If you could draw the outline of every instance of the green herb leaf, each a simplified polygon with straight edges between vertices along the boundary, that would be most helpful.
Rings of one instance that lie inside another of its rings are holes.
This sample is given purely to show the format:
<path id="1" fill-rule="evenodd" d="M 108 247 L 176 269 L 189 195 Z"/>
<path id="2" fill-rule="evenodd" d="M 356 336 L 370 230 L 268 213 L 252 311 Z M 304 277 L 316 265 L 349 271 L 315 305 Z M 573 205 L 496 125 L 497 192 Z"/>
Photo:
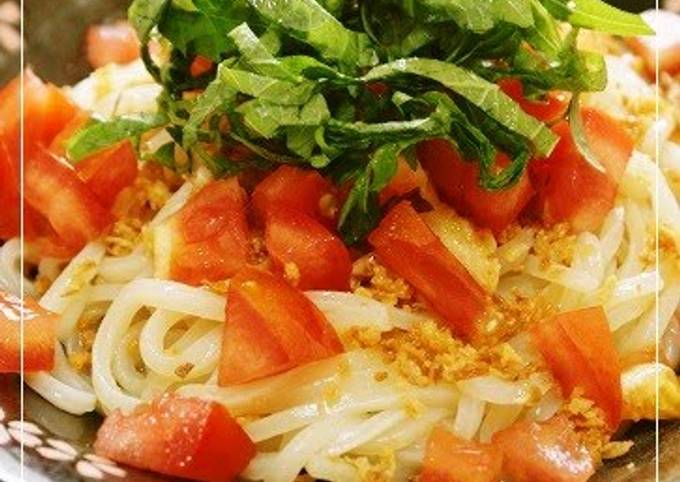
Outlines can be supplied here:
<path id="1" fill-rule="evenodd" d="M 126 139 L 136 139 L 144 133 L 151 130 L 165 125 L 168 119 L 162 115 L 155 115 L 151 116 L 124 116 L 115 118 L 109 121 L 92 121 L 66 141 L 66 152 L 69 159 L 73 162 L 77 162 L 92 154 L 107 148 Z"/>
<path id="2" fill-rule="evenodd" d="M 600 0 L 542 0 L 546 8 L 557 18 L 568 22 L 577 27 L 601 31 L 624 36 L 641 35 L 650 35 L 654 33 L 653 29 L 638 15 L 620 10 Z"/>
<path id="3" fill-rule="evenodd" d="M 148 42 L 150 34 L 153 29 L 158 23 L 170 0 L 134 0 L 131 4 L 128 10 L 128 16 L 132 25 L 135 29 L 141 43 L 145 44 Z"/>
<path id="4" fill-rule="evenodd" d="M 582 120 L 579 94 L 575 94 L 572 99 L 569 111 L 569 120 L 571 133 L 578 149 L 585 159 L 592 167 L 604 174 L 606 171 L 604 167 L 591 149 L 587 138 L 585 132 Z"/>
<path id="5" fill-rule="evenodd" d="M 433 80 L 460 95 L 477 106 L 510 130 L 518 133 L 530 140 L 538 153 L 542 155 L 549 155 L 558 140 L 554 133 L 542 123 L 522 110 L 519 105 L 501 91 L 498 86 L 485 80 L 466 69 L 444 62 L 432 59 L 410 58 L 381 65 L 373 69 L 364 77 L 364 81 L 373 81 L 387 78 L 397 75 L 409 74 Z"/>

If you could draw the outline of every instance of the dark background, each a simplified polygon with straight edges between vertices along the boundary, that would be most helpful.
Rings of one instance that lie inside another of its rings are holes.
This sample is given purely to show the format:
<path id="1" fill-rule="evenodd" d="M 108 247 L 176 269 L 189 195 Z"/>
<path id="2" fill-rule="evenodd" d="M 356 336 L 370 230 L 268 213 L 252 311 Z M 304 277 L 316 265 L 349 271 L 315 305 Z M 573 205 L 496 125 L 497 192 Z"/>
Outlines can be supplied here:
<path id="1" fill-rule="evenodd" d="M 70 84 L 87 75 L 88 67 L 82 54 L 82 38 L 87 25 L 109 19 L 124 17 L 127 2 L 123 0 L 25 0 L 26 63 L 34 68 L 39 75 L 57 84 Z M 607 0 L 611 3 L 631 11 L 641 11 L 655 7 L 654 0 Z M 16 60 L 0 73 L 0 84 L 18 73 L 18 62 Z"/>

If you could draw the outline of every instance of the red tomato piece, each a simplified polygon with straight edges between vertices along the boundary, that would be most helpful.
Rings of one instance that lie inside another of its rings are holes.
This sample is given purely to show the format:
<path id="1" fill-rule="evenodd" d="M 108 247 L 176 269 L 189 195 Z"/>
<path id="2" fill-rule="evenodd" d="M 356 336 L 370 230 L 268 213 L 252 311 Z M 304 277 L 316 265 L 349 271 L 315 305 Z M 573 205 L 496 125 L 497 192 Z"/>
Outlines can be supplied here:
<path id="1" fill-rule="evenodd" d="M 236 479 L 237 475 L 245 469 L 257 451 L 254 444 L 242 428 L 223 406 L 217 403 L 194 398 L 183 398 L 174 394 L 165 394 L 148 403 L 140 405 L 129 415 L 117 410 L 106 417 L 98 432 L 94 446 L 97 454 L 125 464 L 171 476 L 207 482 L 229 482 Z"/>
<path id="2" fill-rule="evenodd" d="M 195 78 L 200 76 L 212 70 L 215 64 L 212 60 L 203 56 L 199 55 L 195 57 L 190 66 L 190 75 Z"/>
<path id="3" fill-rule="evenodd" d="M 103 206 L 111 208 L 119 192 L 133 183 L 138 173 L 138 163 L 135 150 L 130 141 L 124 141 L 103 151 L 94 154 L 78 162 L 74 167 L 79 176 L 98 198 Z"/>
<path id="4" fill-rule="evenodd" d="M 606 172 L 602 172 L 590 165 L 580 153 L 573 139 L 568 123 L 562 121 L 552 129 L 561 139 L 545 162 L 544 171 L 544 185 L 538 186 L 540 210 L 545 223 L 550 224 L 568 221 L 576 231 L 596 231 L 614 205 L 618 184 L 633 150 L 633 141 L 622 125 L 602 112 L 591 108 L 583 108 L 582 113 L 584 131 L 591 150 L 603 166 Z"/>
<path id="5" fill-rule="evenodd" d="M 427 174 L 419 164 L 414 170 L 404 158 L 400 158 L 398 162 L 398 167 L 397 172 L 386 187 L 380 192 L 379 199 L 380 204 L 384 204 L 391 199 L 408 194 L 416 190 L 422 198 L 432 203 L 436 203 L 437 199 L 432 186 L 429 181 Z"/>
<path id="6" fill-rule="evenodd" d="M 320 223 L 303 213 L 284 207 L 273 207 L 268 210 L 265 225 L 265 241 L 267 249 L 278 271 L 284 273 L 288 264 L 294 264 L 299 276 L 294 285 L 303 290 L 320 289 L 348 291 L 352 265 L 349 251 L 340 239 Z"/>
<path id="7" fill-rule="evenodd" d="M 21 313 L 23 312 L 24 327 L 23 342 L 23 367 L 26 372 L 49 370 L 53 369 L 56 337 L 55 332 L 55 325 L 59 316 L 40 307 L 36 301 L 26 295 L 23 301 L 18 297 L 0 290 L 0 373 L 19 373 L 21 369 L 20 357 L 21 347 Z"/>
<path id="8" fill-rule="evenodd" d="M 219 385 L 224 386 L 242 383 L 280 373 L 301 365 L 342 353 L 343 347 L 333 328 L 324 316 L 304 294 L 275 275 L 249 267 L 241 271 L 231 280 L 228 293 L 227 318 L 225 325 L 219 373 Z"/>
<path id="9" fill-rule="evenodd" d="M 530 201 L 535 192 L 526 170 L 515 185 L 500 191 L 489 191 L 479 186 L 479 169 L 476 164 L 465 161 L 451 143 L 442 138 L 421 143 L 418 148 L 418 157 L 441 196 L 461 214 L 469 218 L 481 227 L 488 228 L 498 234 L 511 224 Z M 505 154 L 499 153 L 496 158 L 496 166 L 504 169 L 511 161 Z"/>
<path id="10" fill-rule="evenodd" d="M 335 192 L 332 185 L 316 171 L 302 169 L 285 165 L 280 167 L 261 182 L 254 190 L 252 199 L 255 212 L 264 220 L 267 210 L 273 206 L 284 206 L 307 214 L 330 228 L 334 227 L 335 215 L 337 214 L 322 208 L 322 203 L 327 200 L 332 202 Z"/>
<path id="11" fill-rule="evenodd" d="M 102 206 L 97 198 L 78 176 L 71 166 L 43 149 L 41 149 L 25 159 L 24 182 L 25 180 L 24 195 L 27 203 L 36 211 L 46 218 L 53 229 L 66 246 L 80 248 L 88 242 L 97 238 L 110 226 L 112 219 L 107 209 Z"/>
<path id="12" fill-rule="evenodd" d="M 86 34 L 86 53 L 88 61 L 93 68 L 100 68 L 110 63 L 125 64 L 137 59 L 140 55 L 140 44 L 134 29 L 127 21 L 119 21 L 112 24 L 107 24 L 97 25 L 89 27 Z"/>
<path id="13" fill-rule="evenodd" d="M 10 153 L 10 149 L 4 140 L 0 136 L 0 239 L 8 239 L 18 235 L 20 226 L 19 177 L 16 161 L 18 155 Z"/>
<path id="14" fill-rule="evenodd" d="M 83 128 L 90 119 L 90 114 L 84 111 L 79 111 L 63 128 L 52 140 L 48 150 L 52 153 L 60 157 L 67 157 L 66 152 L 66 147 L 65 143 L 82 128 Z"/>
<path id="15" fill-rule="evenodd" d="M 592 457 L 575 432 L 573 427 L 565 416 L 557 416 L 545 422 L 539 423 L 526 421 L 517 423 L 493 435 L 492 442 L 503 452 L 503 472 L 506 477 L 514 482 L 586 482 L 595 471 Z"/>
<path id="16" fill-rule="evenodd" d="M 534 328 L 533 335 L 537 346 L 553 375 L 560 385 L 565 396 L 569 396 L 575 388 L 580 387 L 584 392 L 585 396 L 594 401 L 604 412 L 612 431 L 617 428 L 621 420 L 622 403 L 621 370 L 620 362 L 604 311 L 600 306 L 562 313 L 543 321 Z"/>
<path id="17" fill-rule="evenodd" d="M 195 285 L 210 281 L 224 280 L 232 276 L 247 264 L 249 244 L 249 231 L 246 212 L 247 196 L 235 177 L 228 179 L 211 182 L 193 196 L 183 208 L 169 220 L 170 235 L 172 239 L 168 274 L 171 279 Z"/>
<path id="18" fill-rule="evenodd" d="M 563 118 L 567 111 L 569 105 L 570 97 L 569 93 L 559 91 L 549 92 L 544 100 L 533 100 L 527 99 L 524 95 L 524 89 L 520 80 L 516 78 L 505 78 L 497 82 L 502 91 L 518 103 L 523 110 L 530 115 L 546 123 L 551 123 Z"/>
<path id="19" fill-rule="evenodd" d="M 495 446 L 467 440 L 460 438 L 440 426 L 434 428 L 428 439 L 422 472 L 419 481 L 424 482 L 501 482 L 502 454 Z"/>
<path id="20" fill-rule="evenodd" d="M 431 305 L 453 332 L 464 338 L 471 338 L 476 330 L 475 321 L 484 311 L 487 295 L 484 290 L 472 277 L 465 268 L 434 234 L 408 202 L 401 202 L 390 211 L 375 230 L 370 234 L 368 241 L 374 248 L 377 256 L 383 264 L 410 283 Z"/>

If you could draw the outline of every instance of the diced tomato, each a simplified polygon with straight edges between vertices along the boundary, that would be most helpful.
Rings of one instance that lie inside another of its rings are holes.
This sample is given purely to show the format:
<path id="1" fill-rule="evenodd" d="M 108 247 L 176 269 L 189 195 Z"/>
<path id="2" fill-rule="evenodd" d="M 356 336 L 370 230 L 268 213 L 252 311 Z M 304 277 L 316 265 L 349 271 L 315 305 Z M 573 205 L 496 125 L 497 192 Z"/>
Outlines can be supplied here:
<path id="1" fill-rule="evenodd" d="M 516 78 L 505 78 L 497 82 L 502 91 L 518 103 L 523 110 L 530 115 L 546 123 L 551 123 L 563 118 L 567 111 L 569 105 L 570 97 L 569 93 L 556 91 L 548 93 L 545 99 L 541 100 L 533 100 L 527 99 L 524 95 L 524 89 L 520 80 Z"/>
<path id="2" fill-rule="evenodd" d="M 393 208 L 370 235 L 368 241 L 374 248 L 379 259 L 383 264 L 410 283 L 432 306 L 454 333 L 465 338 L 471 338 L 476 331 L 475 321 L 482 313 L 485 307 L 487 295 L 484 290 L 430 229 L 409 203 L 404 201 Z"/>
<path id="3" fill-rule="evenodd" d="M 19 176 L 16 160 L 19 156 L 15 153 L 10 153 L 10 149 L 2 138 L 0 138 L 0 239 L 7 239 L 19 235 L 20 221 Z M 18 146 L 12 146 L 12 149 L 18 150 Z"/>
<path id="4" fill-rule="evenodd" d="M 561 386 L 565 396 L 569 396 L 575 388 L 580 387 L 586 396 L 595 402 L 604 411 L 612 431 L 617 428 L 621 419 L 622 402 L 621 371 L 620 363 L 611 332 L 603 309 L 599 306 L 559 314 L 536 325 L 533 335 L 538 348 L 555 378 Z"/>
<path id="5" fill-rule="evenodd" d="M 340 239 L 315 219 L 301 212 L 286 207 L 273 207 L 268 210 L 265 225 L 265 241 L 267 250 L 279 272 L 285 274 L 287 266 L 293 266 L 297 276 L 293 284 L 303 290 L 313 289 L 348 290 L 352 267 L 349 251 Z"/>
<path id="6" fill-rule="evenodd" d="M 380 192 L 379 199 L 380 204 L 384 204 L 391 199 L 409 194 L 417 189 L 420 196 L 427 201 L 436 203 L 436 195 L 426 173 L 419 164 L 414 170 L 404 158 L 398 159 L 398 167 L 397 172 L 386 187 Z"/>
<path id="7" fill-rule="evenodd" d="M 530 201 L 534 193 L 529 174 L 525 171 L 515 185 L 501 191 L 490 191 L 479 186 L 479 167 L 474 163 L 466 162 L 451 143 L 442 138 L 421 143 L 418 148 L 418 157 L 441 196 L 461 214 L 472 219 L 478 226 L 488 228 L 498 234 L 511 224 Z M 501 168 L 507 167 L 511 160 L 504 154 L 499 153 L 496 158 L 496 167 Z"/>
<path id="8" fill-rule="evenodd" d="M 215 65 L 213 61 L 203 56 L 199 55 L 195 57 L 190 66 L 190 75 L 195 78 L 200 76 L 210 71 Z"/>
<path id="9" fill-rule="evenodd" d="M 103 206 L 110 208 L 121 190 L 133 183 L 138 173 L 138 163 L 136 153 L 130 141 L 124 141 L 103 151 L 94 154 L 78 162 L 75 166 L 76 171 L 80 177 L 98 198 Z"/>
<path id="10" fill-rule="evenodd" d="M 424 482 L 499 482 L 501 478 L 502 454 L 495 446 L 467 440 L 460 438 L 443 428 L 438 426 L 433 429 L 428 441 L 423 466 L 419 481 Z"/>
<path id="11" fill-rule="evenodd" d="M 165 394 L 147 403 L 139 405 L 129 415 L 117 410 L 106 417 L 98 432 L 94 446 L 96 454 L 125 464 L 171 476 L 206 482 L 231 482 L 247 467 L 257 450 L 250 438 L 238 423 L 221 404 L 196 398 L 183 398 L 175 394 Z"/>
<path id="12" fill-rule="evenodd" d="M 259 217 L 264 219 L 269 208 L 273 206 L 284 206 L 306 214 L 316 219 L 331 229 L 334 225 L 335 213 L 322 207 L 323 202 L 328 201 L 332 204 L 335 193 L 332 185 L 316 171 L 302 169 L 285 165 L 280 167 L 261 182 L 254 191 L 252 199 L 254 208 Z"/>
<path id="13" fill-rule="evenodd" d="M 159 242 L 170 242 L 167 273 L 159 273 L 160 276 L 168 276 L 172 279 L 195 285 L 208 281 L 217 281 L 229 278 L 247 264 L 249 233 L 246 211 L 247 197 L 245 191 L 240 187 L 237 178 L 233 178 L 211 182 L 192 197 L 182 209 L 169 220 L 165 227 L 155 235 Z M 157 257 L 164 256 L 162 250 L 158 249 Z"/>
<path id="14" fill-rule="evenodd" d="M 659 71 L 673 75 L 680 72 L 680 14 L 669 10 L 657 9 L 659 10 L 648 10 L 642 14 L 644 19 L 654 30 L 656 34 L 652 36 L 629 37 L 625 39 L 629 45 L 644 61 L 648 72 L 651 77 L 655 77 L 656 73 L 657 52 L 658 50 L 658 63 Z"/>
<path id="15" fill-rule="evenodd" d="M 514 482 L 586 482 L 594 472 L 594 465 L 590 454 L 575 432 L 573 427 L 565 416 L 556 416 L 546 422 L 540 423 L 527 421 L 517 422 L 508 428 L 494 434 L 491 441 L 503 452 L 503 475 Z"/>
<path id="16" fill-rule="evenodd" d="M 333 356 L 342 352 L 343 348 L 333 328 L 324 316 L 304 294 L 275 275 L 249 267 L 238 273 L 230 282 L 228 293 L 227 320 L 225 324 L 219 374 L 219 385 L 224 386 L 242 383 L 276 374 L 313 361 Z"/>
<path id="17" fill-rule="evenodd" d="M 18 297 L 0 290 L 0 373 L 19 373 L 21 369 L 20 357 L 21 349 L 21 313 L 23 312 L 24 327 L 23 340 L 23 367 L 26 372 L 49 370 L 53 369 L 56 337 L 55 338 L 55 326 L 58 316 L 42 308 L 32 298 L 25 296 L 23 301 Z"/>
<path id="18" fill-rule="evenodd" d="M 81 248 L 88 242 L 97 238 L 110 226 L 112 219 L 107 209 L 103 207 L 92 191 L 87 187 L 70 166 L 44 149 L 40 149 L 25 159 L 24 182 L 24 195 L 27 203 L 37 212 L 46 218 L 55 232 L 67 247 Z"/>
<path id="19" fill-rule="evenodd" d="M 98 25 L 89 27 L 86 36 L 86 52 L 88 61 L 93 68 L 100 68 L 110 63 L 125 64 L 137 59 L 140 55 L 140 45 L 135 31 L 129 23 L 124 21 L 120 21 L 115 23 Z"/>
<path id="20" fill-rule="evenodd" d="M 76 114 L 78 110 L 60 89 L 50 84 L 45 84 L 35 75 L 31 69 L 25 69 L 24 74 L 24 153 L 27 157 L 39 146 L 49 146 L 53 139 Z M 8 84 L 0 93 L 0 130 L 6 141 L 14 159 L 19 159 L 19 131 L 20 127 L 19 106 L 19 91 L 21 80 L 18 76 Z"/>
<path id="21" fill-rule="evenodd" d="M 538 186 L 540 210 L 544 221 L 548 224 L 569 222 L 576 231 L 596 231 L 613 206 L 619 182 L 633 150 L 633 141 L 622 125 L 606 114 L 592 108 L 583 108 L 582 115 L 584 131 L 591 150 L 603 166 L 606 172 L 599 171 L 588 163 L 578 149 L 571 134 L 570 127 L 566 121 L 556 125 L 553 130 L 561 139 L 543 166 L 545 185 Z"/>

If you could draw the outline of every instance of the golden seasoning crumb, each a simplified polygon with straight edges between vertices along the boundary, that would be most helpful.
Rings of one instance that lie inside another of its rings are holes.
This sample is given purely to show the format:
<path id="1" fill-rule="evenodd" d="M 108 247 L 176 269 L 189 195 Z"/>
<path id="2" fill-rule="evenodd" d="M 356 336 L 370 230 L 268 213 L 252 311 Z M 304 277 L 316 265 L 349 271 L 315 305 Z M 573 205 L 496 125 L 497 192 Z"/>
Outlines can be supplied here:
<path id="1" fill-rule="evenodd" d="M 378 382 L 381 382 L 387 379 L 388 377 L 388 372 L 384 371 L 379 371 L 374 374 L 374 380 Z"/>
<path id="2" fill-rule="evenodd" d="M 144 163 L 137 177 L 132 185 L 121 192 L 118 196 L 112 210 L 115 216 L 121 219 L 130 218 L 139 219 L 142 223 L 151 219 L 156 212 L 165 204 L 170 197 L 184 182 L 182 178 L 175 173 L 155 163 Z"/>
<path id="3" fill-rule="evenodd" d="M 325 193 L 319 200 L 319 210 L 322 216 L 327 219 L 335 219 L 338 213 L 338 201 L 336 197 L 331 193 Z"/>
<path id="4" fill-rule="evenodd" d="M 392 482 L 396 468 L 396 460 L 393 452 L 385 450 L 386 453 L 368 456 L 360 456 L 346 455 L 341 458 L 357 468 L 358 482 Z"/>
<path id="5" fill-rule="evenodd" d="M 36 299 L 41 297 L 45 293 L 46 293 L 49 288 L 52 284 L 53 280 L 47 276 L 41 275 L 39 274 L 34 282 L 34 288 Z"/>
<path id="6" fill-rule="evenodd" d="M 74 369 L 81 373 L 86 374 L 90 373 L 92 357 L 91 353 L 98 327 L 102 319 L 102 315 L 92 316 L 86 312 L 79 320 L 76 325 L 76 329 L 78 337 L 78 342 L 79 350 L 70 353 L 68 358 L 71 365 Z"/>
<path id="7" fill-rule="evenodd" d="M 69 354 L 68 360 L 71 366 L 77 371 L 81 373 L 87 373 L 90 371 L 91 367 L 92 358 L 91 354 L 83 351 L 79 351 Z"/>
<path id="8" fill-rule="evenodd" d="M 343 340 L 348 347 L 373 349 L 402 376 L 410 383 L 419 386 L 426 386 L 441 381 L 452 382 L 476 376 L 492 373 L 513 380 L 527 376 L 535 371 L 534 367 L 525 363 L 508 345 L 478 349 L 455 338 L 444 328 L 439 327 L 434 321 L 427 321 L 416 325 L 408 331 L 394 330 L 383 334 L 372 328 L 353 328 L 344 334 Z"/>
<path id="9" fill-rule="evenodd" d="M 417 418 L 425 412 L 427 408 L 423 403 L 415 399 L 407 399 L 404 406 L 404 409 L 407 415 L 408 416 L 413 419 Z"/>
<path id="10" fill-rule="evenodd" d="M 249 241 L 248 259 L 248 263 L 254 265 L 260 265 L 266 263 L 268 260 L 268 254 L 266 249 L 266 245 L 263 233 L 260 232 L 253 235 L 252 236 Z"/>
<path id="11" fill-rule="evenodd" d="M 175 369 L 175 373 L 178 377 L 183 379 L 184 378 L 189 375 L 189 374 L 194 367 L 195 365 L 192 363 L 187 362 L 179 366 Z"/>
<path id="12" fill-rule="evenodd" d="M 421 309 L 420 305 L 415 298 L 415 293 L 411 286 L 404 280 L 395 276 L 379 263 L 374 255 L 370 254 L 361 258 L 354 262 L 352 271 L 351 286 L 352 290 L 355 294 L 374 299 L 392 306 L 409 307 Z"/>
<path id="13" fill-rule="evenodd" d="M 524 228 L 519 224 L 515 222 L 511 224 L 502 231 L 495 237 L 499 246 L 505 244 L 514 238 L 522 232 Z"/>
<path id="14" fill-rule="evenodd" d="M 63 296 L 65 297 L 76 293 L 83 289 L 90 281 L 94 276 L 96 274 L 97 266 L 96 262 L 92 260 L 85 260 L 74 269 L 72 277 L 64 292 Z"/>
<path id="15" fill-rule="evenodd" d="M 638 258 L 642 264 L 643 268 L 649 268 L 655 266 L 656 262 L 656 246 L 655 229 L 651 227 L 646 234 L 643 248 L 638 256 Z M 661 237 L 660 239 L 660 249 L 661 247 Z"/>
<path id="16" fill-rule="evenodd" d="M 634 442 L 630 440 L 624 441 L 611 441 L 605 444 L 602 450 L 602 459 L 611 459 L 620 457 L 626 454 L 634 446 Z"/>
<path id="17" fill-rule="evenodd" d="M 603 458 L 605 448 L 610 441 L 611 433 L 607 426 L 604 412 L 590 400 L 583 397 L 581 390 L 575 389 L 570 398 L 562 407 L 562 412 L 567 416 L 574 426 L 575 430 L 590 453 L 596 465 L 600 464 Z M 616 446 L 611 448 L 613 454 Z"/>
<path id="18" fill-rule="evenodd" d="M 341 396 L 341 392 L 340 388 L 337 383 L 332 383 L 323 389 L 323 398 L 326 403 L 331 406 L 335 404 L 340 401 Z"/>
<path id="19" fill-rule="evenodd" d="M 122 218 L 114 223 L 110 233 L 104 239 L 107 254 L 118 257 L 127 255 L 131 253 L 137 244 L 141 235 L 143 224 L 141 220 L 134 218 Z"/>
<path id="20" fill-rule="evenodd" d="M 571 229 L 568 223 L 561 223 L 548 228 L 542 228 L 537 230 L 534 244 L 532 248 L 533 252 L 539 259 L 543 268 L 547 268 L 551 264 L 561 264 L 566 266 L 570 266 L 573 258 L 576 236 L 570 233 Z"/>
<path id="21" fill-rule="evenodd" d="M 211 291 L 215 293 L 221 295 L 225 295 L 228 291 L 230 282 L 229 278 L 225 280 L 213 281 L 205 281 L 201 283 Z"/>
<path id="22" fill-rule="evenodd" d="M 509 339 L 536 323 L 556 313 L 555 308 L 543 298 L 535 296 L 528 296 L 523 294 L 515 289 L 508 297 L 495 296 L 489 304 L 480 324 L 482 328 L 474 341 L 474 345 L 492 346 Z"/>
<path id="23" fill-rule="evenodd" d="M 284 264 L 284 277 L 292 286 L 296 286 L 299 284 L 301 275 L 299 268 L 294 262 L 288 262 Z"/>

